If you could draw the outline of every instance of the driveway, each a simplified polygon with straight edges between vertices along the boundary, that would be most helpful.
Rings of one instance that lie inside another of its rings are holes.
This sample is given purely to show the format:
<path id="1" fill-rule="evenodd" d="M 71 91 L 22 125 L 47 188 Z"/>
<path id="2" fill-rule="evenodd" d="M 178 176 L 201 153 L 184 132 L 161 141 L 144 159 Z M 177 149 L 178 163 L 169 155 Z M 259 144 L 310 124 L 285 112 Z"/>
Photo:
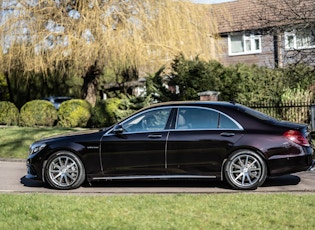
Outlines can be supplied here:
<path id="1" fill-rule="evenodd" d="M 87 184 L 75 190 L 61 191 L 48 188 L 45 184 L 39 181 L 33 181 L 25 179 L 26 169 L 25 162 L 19 161 L 8 161 L 0 160 L 0 193 L 53 193 L 76 194 L 98 194 L 102 195 L 121 194 L 133 194 L 154 193 L 161 194 L 184 193 L 206 194 L 217 193 L 233 193 L 241 191 L 232 190 L 226 183 L 219 181 L 200 180 L 188 181 L 165 181 L 161 180 L 149 181 L 114 181 L 94 183 L 91 186 Z M 306 171 L 288 175 L 271 178 L 261 187 L 256 190 L 250 192 L 256 193 L 281 192 L 297 192 L 301 193 L 306 192 L 315 192 L 315 171 Z"/>

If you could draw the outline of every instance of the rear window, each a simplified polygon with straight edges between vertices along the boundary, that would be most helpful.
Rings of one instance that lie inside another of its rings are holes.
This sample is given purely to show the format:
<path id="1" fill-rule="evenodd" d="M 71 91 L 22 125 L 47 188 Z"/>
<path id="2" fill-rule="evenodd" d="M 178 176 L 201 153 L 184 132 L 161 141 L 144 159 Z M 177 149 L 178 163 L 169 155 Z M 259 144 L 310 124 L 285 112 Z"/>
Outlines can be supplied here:
<path id="1" fill-rule="evenodd" d="M 257 118 L 261 120 L 272 121 L 278 121 L 277 119 L 270 116 L 266 114 L 251 108 L 241 105 L 239 105 L 239 110 L 249 115 Z"/>

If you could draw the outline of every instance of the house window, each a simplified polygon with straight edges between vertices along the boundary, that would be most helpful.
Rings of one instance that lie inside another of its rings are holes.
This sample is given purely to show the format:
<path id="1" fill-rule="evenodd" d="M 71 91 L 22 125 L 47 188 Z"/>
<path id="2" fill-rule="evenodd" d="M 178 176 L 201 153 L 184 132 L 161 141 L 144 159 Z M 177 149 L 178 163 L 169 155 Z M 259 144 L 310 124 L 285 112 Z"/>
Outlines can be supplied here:
<path id="1" fill-rule="evenodd" d="M 315 39 L 314 30 L 308 29 L 302 31 L 298 31 L 296 30 L 292 32 L 286 32 L 285 35 L 285 48 L 288 50 L 296 49 L 300 49 L 315 48 Z"/>
<path id="2" fill-rule="evenodd" d="M 246 54 L 261 53 L 261 35 L 256 35 L 252 34 L 248 35 L 244 34 L 232 34 L 234 35 L 229 35 L 228 39 L 229 55 L 239 55 Z"/>

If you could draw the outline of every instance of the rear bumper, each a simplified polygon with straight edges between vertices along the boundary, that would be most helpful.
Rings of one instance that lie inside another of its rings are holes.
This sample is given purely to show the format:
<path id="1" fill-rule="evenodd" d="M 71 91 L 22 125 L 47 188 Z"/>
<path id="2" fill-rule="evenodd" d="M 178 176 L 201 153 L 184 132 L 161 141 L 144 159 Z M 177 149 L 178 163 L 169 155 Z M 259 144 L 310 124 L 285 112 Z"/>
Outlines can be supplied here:
<path id="1" fill-rule="evenodd" d="M 312 164 L 309 168 L 308 170 L 311 171 L 315 171 L 315 160 L 313 160 Z"/>
<path id="2" fill-rule="evenodd" d="M 311 168 L 314 164 L 313 155 L 311 154 L 306 154 L 306 155 L 290 157 L 269 160 L 269 170 L 270 176 L 275 176 L 288 174 L 303 171 L 305 171 Z"/>

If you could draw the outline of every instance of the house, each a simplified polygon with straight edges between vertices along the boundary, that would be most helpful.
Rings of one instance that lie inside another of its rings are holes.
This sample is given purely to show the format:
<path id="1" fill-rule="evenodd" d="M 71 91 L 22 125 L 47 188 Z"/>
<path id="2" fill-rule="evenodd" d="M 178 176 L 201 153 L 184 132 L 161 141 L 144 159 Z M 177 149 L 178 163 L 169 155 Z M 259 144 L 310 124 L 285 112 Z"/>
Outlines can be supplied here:
<path id="1" fill-rule="evenodd" d="M 292 63 L 306 62 L 313 65 L 315 64 L 315 4 L 314 0 L 263 0 L 238 0 L 214 5 L 213 6 L 211 12 L 216 18 L 218 26 L 218 32 L 221 39 L 218 41 L 220 49 L 217 53 L 219 61 L 226 65 L 239 63 L 256 64 L 260 66 L 267 66 L 272 68 L 285 66 Z"/>

